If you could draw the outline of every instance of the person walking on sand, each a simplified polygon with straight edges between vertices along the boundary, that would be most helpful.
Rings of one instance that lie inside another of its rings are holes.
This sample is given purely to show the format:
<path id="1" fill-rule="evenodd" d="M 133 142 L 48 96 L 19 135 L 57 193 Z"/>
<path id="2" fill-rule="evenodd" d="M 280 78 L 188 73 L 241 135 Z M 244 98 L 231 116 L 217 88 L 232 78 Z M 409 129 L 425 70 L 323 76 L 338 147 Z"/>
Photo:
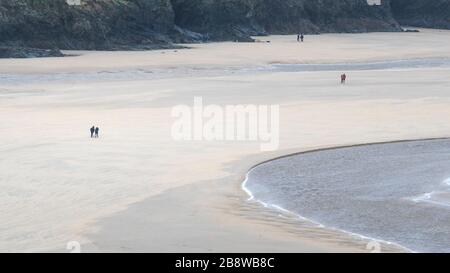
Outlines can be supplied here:
<path id="1" fill-rule="evenodd" d="M 90 129 L 91 137 L 92 139 L 94 137 L 95 127 L 96 126 L 92 126 Z"/>
<path id="2" fill-rule="evenodd" d="M 341 75 L 341 84 L 345 84 L 346 82 L 347 77 L 345 73 Z"/>
<path id="3" fill-rule="evenodd" d="M 303 42 L 304 42 L 304 36 L 302 32 L 300 35 L 300 41 Z"/>
<path id="4" fill-rule="evenodd" d="M 297 42 L 300 42 L 300 34 L 298 34 L 297 37 Z"/>
<path id="5" fill-rule="evenodd" d="M 95 138 L 98 138 L 99 136 L 99 127 L 96 127 L 95 130 Z"/>

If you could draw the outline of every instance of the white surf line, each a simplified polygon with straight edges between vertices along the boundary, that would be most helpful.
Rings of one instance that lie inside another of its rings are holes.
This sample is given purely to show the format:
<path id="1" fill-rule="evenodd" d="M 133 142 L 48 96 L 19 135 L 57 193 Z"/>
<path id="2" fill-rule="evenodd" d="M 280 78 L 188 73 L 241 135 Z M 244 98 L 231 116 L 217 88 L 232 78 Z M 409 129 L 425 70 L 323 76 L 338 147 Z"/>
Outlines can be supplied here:
<path id="1" fill-rule="evenodd" d="M 118 70 L 104 71 L 79 72 L 73 73 L 66 72 L 42 74 L 34 73 L 29 74 L 5 73 L 0 73 L 0 83 L 5 84 L 30 83 L 70 81 L 75 82 L 82 81 L 86 82 L 109 81 L 116 81 L 114 82 L 134 80 L 136 81 L 145 80 L 155 80 L 176 78 L 209 77 L 232 76 L 238 73 L 244 73 L 249 75 L 257 73 L 298 72 L 321 72 L 340 71 L 344 70 L 349 71 L 356 71 L 389 70 L 396 69 L 405 70 L 431 68 L 443 68 L 450 67 L 450 58 L 445 57 L 441 58 L 417 58 L 393 60 L 387 60 L 360 62 L 318 63 L 274 63 L 261 65 L 231 66 L 209 68 L 181 67 L 175 69 L 169 68 L 150 68 L 146 69 L 136 68 L 131 68 Z"/>
<path id="2" fill-rule="evenodd" d="M 441 191 L 443 192 L 435 191 L 431 191 L 433 192 L 425 193 L 414 197 L 406 198 L 416 203 L 424 202 L 425 203 L 433 204 L 437 206 L 446 207 L 450 207 L 450 202 L 442 202 L 436 201 L 432 199 L 434 194 L 445 193 L 450 193 L 449 191 Z M 446 178 L 441 184 L 447 187 L 450 187 L 450 178 Z"/>
<path id="3" fill-rule="evenodd" d="M 287 214 L 291 215 L 301 220 L 306 221 L 315 225 L 319 228 L 327 229 L 333 231 L 344 233 L 352 237 L 356 237 L 363 240 L 368 241 L 373 241 L 384 244 L 397 247 L 403 249 L 408 252 L 417 253 L 417 251 L 415 251 L 397 243 L 377 238 L 371 237 L 356 233 L 337 228 L 326 226 L 316 221 L 309 219 L 298 214 L 288 210 L 278 205 L 274 204 L 267 203 L 259 199 L 256 199 L 253 193 L 248 189 L 247 185 L 250 173 L 255 167 L 260 166 L 271 161 L 266 161 L 266 162 L 259 164 L 252 168 L 246 173 L 245 180 L 242 182 L 241 187 L 244 192 L 246 192 L 249 197 L 246 201 L 254 201 L 261 204 L 265 208 L 277 210 Z M 272 160 L 277 160 L 277 158 Z"/>
<path id="4" fill-rule="evenodd" d="M 433 194 L 439 193 L 434 191 L 430 193 L 426 193 L 417 197 L 410 199 L 411 200 L 416 203 L 426 203 L 435 205 L 441 207 L 450 207 L 450 204 L 448 203 L 441 202 L 432 200 Z"/>
<path id="5" fill-rule="evenodd" d="M 312 72 L 335 71 L 339 71 L 343 70 L 350 71 L 394 70 L 409 70 L 431 68 L 444 68 L 450 66 L 450 58 L 446 57 L 442 58 L 435 57 L 433 58 L 410 58 L 394 60 L 385 60 L 361 62 L 348 62 L 326 63 L 278 63 L 272 64 L 274 71 L 285 72 Z"/>

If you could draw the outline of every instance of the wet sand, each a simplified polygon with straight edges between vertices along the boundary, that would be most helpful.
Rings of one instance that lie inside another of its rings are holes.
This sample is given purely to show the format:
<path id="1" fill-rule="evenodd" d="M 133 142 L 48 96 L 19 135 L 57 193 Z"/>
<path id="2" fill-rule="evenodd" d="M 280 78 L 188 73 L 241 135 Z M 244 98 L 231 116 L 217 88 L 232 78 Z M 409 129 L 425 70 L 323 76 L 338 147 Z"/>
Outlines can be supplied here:
<path id="1" fill-rule="evenodd" d="M 192 49 L 172 51 L 134 52 L 78 52 L 79 57 L 24 60 L 0 60 L 0 71 L 3 81 L 0 90 L 0 148 L 3 156 L 0 165 L 1 179 L 0 218 L 6 227 L 0 231 L 0 251 L 65 251 L 67 241 L 81 241 L 83 251 L 175 251 L 330 252 L 367 252 L 366 243 L 345 235 L 316 228 L 248 201 L 241 185 L 247 171 L 259 162 L 286 154 L 320 148 L 364 143 L 450 136 L 450 125 L 446 117 L 450 116 L 449 67 L 396 68 L 377 70 L 355 70 L 350 73 L 348 85 L 342 86 L 338 83 L 340 71 L 288 72 L 267 70 L 229 73 L 229 67 L 241 69 L 270 66 L 276 63 L 319 63 L 368 62 L 405 59 L 450 57 L 450 53 L 446 45 L 450 39 L 449 31 L 424 31 L 420 33 L 381 33 L 354 35 L 325 35 L 308 37 L 306 44 L 298 45 L 293 37 L 267 37 L 272 43 L 239 44 L 227 43 L 196 45 Z M 239 142 L 175 142 L 170 135 L 173 119 L 170 114 L 172 107 L 179 104 L 192 105 L 194 96 L 202 96 L 205 104 L 280 104 L 280 148 L 277 152 L 261 153 L 259 143 Z M 152 71 L 161 69 L 170 75 L 165 78 L 121 78 L 114 80 L 100 76 L 106 71 L 126 74 L 139 69 Z M 100 140 L 90 140 L 87 130 L 94 124 L 101 127 Z M 206 72 L 211 68 L 228 70 L 224 75 L 211 75 Z M 70 77 L 70 73 L 90 73 L 87 79 Z M 195 73 L 180 76 L 177 71 L 184 68 Z M 44 75 L 41 80 L 29 80 L 29 75 Z M 9 77 L 19 74 L 25 75 L 12 82 Z M 60 78 L 48 81 L 49 74 Z M 400 251 L 386 247 L 385 251 Z"/>

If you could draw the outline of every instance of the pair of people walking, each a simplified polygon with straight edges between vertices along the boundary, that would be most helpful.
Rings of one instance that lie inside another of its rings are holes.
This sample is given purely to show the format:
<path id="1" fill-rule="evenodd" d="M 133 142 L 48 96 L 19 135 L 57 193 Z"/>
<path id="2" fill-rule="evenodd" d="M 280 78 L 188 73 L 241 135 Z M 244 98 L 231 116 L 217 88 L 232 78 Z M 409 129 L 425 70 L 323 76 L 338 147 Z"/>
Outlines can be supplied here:
<path id="1" fill-rule="evenodd" d="M 304 42 L 304 37 L 303 33 L 299 34 L 297 36 L 297 41 L 300 42 Z"/>
<path id="2" fill-rule="evenodd" d="M 98 138 L 99 136 L 99 127 L 92 126 L 90 129 L 91 137 L 92 138 Z"/>

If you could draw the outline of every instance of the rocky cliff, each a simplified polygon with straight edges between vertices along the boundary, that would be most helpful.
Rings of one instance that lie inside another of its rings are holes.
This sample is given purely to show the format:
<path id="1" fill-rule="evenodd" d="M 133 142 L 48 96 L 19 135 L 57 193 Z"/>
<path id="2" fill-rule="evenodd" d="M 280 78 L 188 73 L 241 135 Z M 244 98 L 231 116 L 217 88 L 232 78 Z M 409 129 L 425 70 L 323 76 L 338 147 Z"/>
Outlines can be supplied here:
<path id="1" fill-rule="evenodd" d="M 80 0 L 82 5 L 69 5 L 66 0 L 0 0 L 0 52 L 21 51 L 32 48 L 30 56 L 52 54 L 58 52 L 38 49 L 146 49 L 170 47 L 172 43 L 215 40 L 228 40 L 251 41 L 250 35 L 261 34 L 272 34 L 336 32 L 399 31 L 400 27 L 392 15 L 389 0 L 384 0 L 382 6 L 369 6 L 366 0 Z M 26 55 L 19 52 L 15 52 L 15 56 Z M 79 0 L 70 0 L 75 3 Z"/>
<path id="2" fill-rule="evenodd" d="M 68 5 L 65 0 L 0 0 L 0 43 L 42 48 L 81 49 L 105 49 L 118 48 L 131 45 L 147 46 L 152 47 L 167 44 L 171 41 L 166 35 L 172 30 L 174 15 L 169 0 L 99 0 L 83 1 L 81 5 Z"/>
<path id="3" fill-rule="evenodd" d="M 391 0 L 393 12 L 396 18 L 401 24 L 405 25 L 421 27 L 450 29 L 450 0 Z"/>
<path id="4" fill-rule="evenodd" d="M 199 0 L 195 1 L 189 0 L 172 0 L 172 4 L 175 14 L 175 22 L 178 26 L 202 33 L 206 33 L 211 38 L 215 40 L 244 39 L 250 35 L 267 33 L 274 34 L 289 34 L 301 32 L 308 33 L 331 32 L 356 32 L 379 31 L 399 31 L 400 27 L 391 15 L 389 1 L 385 1 L 382 6 L 369 6 L 366 0 Z"/>

